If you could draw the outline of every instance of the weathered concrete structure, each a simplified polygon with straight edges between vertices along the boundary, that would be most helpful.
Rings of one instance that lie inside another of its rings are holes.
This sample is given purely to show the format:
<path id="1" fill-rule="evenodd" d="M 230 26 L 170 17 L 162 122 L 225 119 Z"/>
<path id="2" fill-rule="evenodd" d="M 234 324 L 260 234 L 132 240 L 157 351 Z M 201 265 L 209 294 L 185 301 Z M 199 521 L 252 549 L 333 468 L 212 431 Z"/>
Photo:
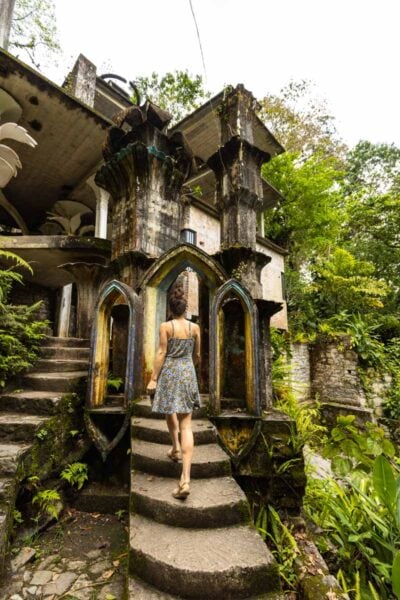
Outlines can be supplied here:
<path id="1" fill-rule="evenodd" d="M 387 373 L 378 373 L 372 369 L 368 369 L 360 365 L 358 356 L 351 344 L 350 338 L 344 334 L 333 339 L 321 336 L 315 343 L 295 343 L 291 345 L 289 362 L 291 389 L 299 402 L 317 400 L 321 405 L 322 418 L 329 428 L 334 426 L 338 415 L 355 414 L 356 422 L 361 426 L 367 421 L 373 421 L 379 419 L 382 415 L 382 406 L 391 386 L 391 375 Z"/>
<path id="2" fill-rule="evenodd" d="M 283 477 L 276 476 L 281 463 L 294 457 L 287 444 L 293 423 L 272 408 L 271 367 L 269 332 L 271 323 L 287 327 L 282 284 L 284 250 L 263 238 L 260 215 L 277 201 L 280 194 L 260 177 L 261 165 L 284 150 L 257 116 L 255 99 L 242 85 L 224 90 L 174 127 L 169 127 L 171 116 L 149 100 L 134 105 L 122 89 L 97 76 L 95 67 L 81 55 L 62 89 L 51 83 L 6 53 L 1 51 L 0 89 L 21 106 L 21 124 L 34 130 L 38 145 L 35 153 L 23 150 L 24 172 L 5 189 L 5 195 L 18 214 L 5 210 L 0 213 L 3 246 L 34 262 L 35 295 L 47 298 L 46 313 L 54 332 L 78 336 L 74 346 L 89 348 L 89 375 L 84 419 L 87 431 L 104 460 L 132 434 L 130 554 L 130 597 L 145 598 L 155 589 L 191 598 L 245 598 L 265 593 L 278 600 L 280 587 L 277 566 L 266 546 L 249 525 L 245 499 L 232 474 L 240 479 L 244 488 L 252 477 L 265 482 L 270 502 L 290 512 L 298 512 L 305 485 L 301 461 Z M 145 392 L 157 342 L 159 325 L 166 317 L 168 291 L 180 275 L 189 287 L 191 317 L 200 323 L 202 334 L 202 360 L 198 375 L 204 405 L 195 422 L 196 452 L 193 465 L 193 504 L 187 502 L 185 510 L 168 500 L 166 477 L 176 476 L 178 467 L 165 457 L 168 437 L 163 423 L 152 416 Z M 70 380 L 74 359 L 56 363 L 46 360 L 41 368 L 64 368 L 64 374 L 52 374 L 54 389 L 64 390 L 59 381 Z M 45 370 L 27 377 L 26 383 L 38 391 L 51 392 Z M 109 394 L 109 377 L 119 375 L 122 385 L 118 394 Z M 95 237 L 76 235 L 90 226 L 94 225 Z M 162 547 L 177 547 L 172 560 L 163 553 Z M 61 216 L 47 215 L 56 204 Z"/>

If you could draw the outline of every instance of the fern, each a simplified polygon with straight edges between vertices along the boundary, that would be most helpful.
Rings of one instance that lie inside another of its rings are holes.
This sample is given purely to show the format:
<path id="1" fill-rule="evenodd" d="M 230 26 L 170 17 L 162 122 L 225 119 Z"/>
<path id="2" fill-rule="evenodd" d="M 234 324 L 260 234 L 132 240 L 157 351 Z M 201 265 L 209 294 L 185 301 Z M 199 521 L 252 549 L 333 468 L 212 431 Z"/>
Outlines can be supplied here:
<path id="1" fill-rule="evenodd" d="M 63 470 L 61 474 L 61 478 L 67 481 L 73 487 L 75 486 L 79 491 L 88 479 L 88 466 L 84 463 L 75 462 L 70 464 Z"/>
<path id="2" fill-rule="evenodd" d="M 3 250 L 0 249 L 0 259 L 9 260 L 14 261 L 15 265 L 10 268 L 18 267 L 27 269 L 32 275 L 33 271 L 29 263 L 14 253 L 9 251 Z"/>
<path id="3" fill-rule="evenodd" d="M 55 490 L 50 489 L 46 489 L 39 492 L 34 496 L 32 500 L 32 504 L 38 504 L 39 510 L 43 514 L 47 514 L 57 520 L 61 509 L 60 503 L 61 499 L 60 494 Z"/>
<path id="4" fill-rule="evenodd" d="M 15 306 L 9 303 L 8 299 L 13 283 L 21 284 L 23 280 L 21 273 L 14 271 L 18 267 L 32 272 L 30 265 L 18 256 L 8 251 L 0 250 L 0 258 L 14 261 L 14 265 L 6 269 L 0 269 L 0 390 L 5 384 L 7 379 L 30 367 L 36 358 L 39 350 L 40 341 L 44 336 L 48 325 L 46 321 L 36 321 L 35 316 L 41 305 L 41 301 L 29 306 Z"/>

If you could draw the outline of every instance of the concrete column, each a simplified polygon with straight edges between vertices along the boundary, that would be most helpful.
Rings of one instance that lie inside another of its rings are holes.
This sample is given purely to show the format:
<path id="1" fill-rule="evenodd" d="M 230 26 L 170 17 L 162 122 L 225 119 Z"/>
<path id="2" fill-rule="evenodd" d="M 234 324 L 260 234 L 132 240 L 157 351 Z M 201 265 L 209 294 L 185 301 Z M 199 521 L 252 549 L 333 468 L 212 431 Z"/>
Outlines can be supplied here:
<path id="1" fill-rule="evenodd" d="M 96 186 L 96 212 L 95 233 L 95 237 L 107 239 L 108 208 L 109 202 L 110 194 L 104 190 Z"/>
<path id="2" fill-rule="evenodd" d="M 272 315 L 279 311 L 283 305 L 274 301 L 256 300 L 258 310 L 259 332 L 259 344 L 258 348 L 259 364 L 259 382 L 260 404 L 262 410 L 268 410 L 272 408 L 273 404 L 272 375 L 272 358 L 270 336 L 270 322 Z"/>
<path id="3" fill-rule="evenodd" d="M 71 93 L 88 106 L 93 107 L 94 103 L 96 87 L 96 66 L 84 56 L 80 54 L 69 77 L 70 79 L 69 85 Z"/>
<path id="4" fill-rule="evenodd" d="M 70 314 L 72 297 L 72 292 L 73 284 L 68 284 L 62 288 L 59 317 L 58 325 L 58 329 L 57 333 L 58 337 L 69 337 Z"/>
<path id="5" fill-rule="evenodd" d="M 80 100 L 92 108 L 94 104 L 96 85 L 96 66 L 80 53 L 76 62 L 70 75 L 70 91 Z M 58 337 L 68 337 L 71 304 L 72 284 L 64 287 L 62 291 L 59 323 L 58 332 Z M 97 207 L 96 210 L 96 236 L 106 238 L 106 235 L 97 235 Z M 105 233 L 107 230 L 107 214 L 106 216 Z M 7 2 L 7 0 L 0 0 L 0 8 L 3 2 Z M 1 21 L 1 11 L 0 13 L 0 23 Z"/>
<path id="6" fill-rule="evenodd" d="M 10 33 L 14 8 L 15 0 L 0 0 L 0 47 L 6 50 L 8 49 Z"/>
<path id="7" fill-rule="evenodd" d="M 99 289 L 107 278 L 108 274 L 108 268 L 103 265 L 95 263 L 89 263 L 77 262 L 75 263 L 67 263 L 59 267 L 69 272 L 73 276 L 77 289 L 77 337 L 86 339 L 90 339 L 91 328 L 94 315 L 94 311 Z"/>

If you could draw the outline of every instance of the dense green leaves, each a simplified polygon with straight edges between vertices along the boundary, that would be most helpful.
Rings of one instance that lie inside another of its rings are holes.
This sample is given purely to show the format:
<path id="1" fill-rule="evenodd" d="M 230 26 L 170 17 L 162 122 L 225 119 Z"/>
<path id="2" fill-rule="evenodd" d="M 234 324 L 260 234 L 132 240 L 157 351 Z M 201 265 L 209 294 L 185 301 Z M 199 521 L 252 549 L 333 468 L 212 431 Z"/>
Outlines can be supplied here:
<path id="1" fill-rule="evenodd" d="M 392 586 L 393 590 L 397 597 L 398 598 L 400 598 L 400 551 L 398 551 L 395 556 L 392 567 Z"/>
<path id="2" fill-rule="evenodd" d="M 324 450 L 325 456 L 331 457 L 334 476 L 323 480 L 314 478 L 310 473 L 305 501 L 305 511 L 321 530 L 317 542 L 332 570 L 338 574 L 338 578 L 345 590 L 349 591 L 352 598 L 389 600 L 394 594 L 398 597 L 400 579 L 398 554 L 400 546 L 399 498 L 400 476 L 398 468 L 393 461 L 394 449 L 382 430 L 369 422 L 363 432 L 354 425 L 354 416 L 339 417 Z"/>
<path id="3" fill-rule="evenodd" d="M 263 166 L 262 173 L 266 180 L 276 187 L 285 200 L 273 209 L 265 213 L 265 232 L 267 237 L 289 250 L 289 263 L 297 269 L 321 253 L 325 253 L 337 240 L 343 218 L 341 214 L 340 196 L 337 189 L 341 174 L 338 170 L 336 159 L 315 154 L 304 162 L 297 154 L 284 153 Z"/>
<path id="4" fill-rule="evenodd" d="M 205 102 L 211 95 L 204 90 L 202 77 L 198 75 L 193 76 L 186 71 L 175 70 L 174 72 L 168 72 L 162 76 L 154 72 L 149 77 L 145 76 L 139 77 L 134 81 L 143 99 L 148 98 L 165 110 L 169 111 L 173 116 L 173 121 L 177 122 Z"/>
<path id="5" fill-rule="evenodd" d="M 345 190 L 350 194 L 357 192 L 361 192 L 365 195 L 373 195 L 384 194 L 390 191 L 400 191 L 400 149 L 393 144 L 373 144 L 367 140 L 362 140 L 352 149 L 348 153 L 346 159 L 346 169 Z"/>
<path id="6" fill-rule="evenodd" d="M 344 333 L 349 335 L 363 365 L 382 369 L 386 366 L 391 371 L 394 383 L 390 393 L 391 413 L 400 415 L 400 379 L 396 374 L 399 366 L 393 366 L 394 351 L 389 347 L 392 339 L 400 338 L 400 180 L 400 149 L 392 144 L 374 144 L 363 140 L 351 149 L 345 148 L 336 135 L 334 120 L 323 103 L 310 97 L 310 86 L 305 82 L 291 83 L 278 97 L 268 96 L 263 100 L 261 115 L 281 142 L 286 145 L 290 152 L 276 157 L 263 167 L 262 175 L 279 190 L 285 200 L 265 213 L 265 235 L 289 251 L 286 268 L 286 285 L 289 327 L 294 336 L 307 336 L 312 339 L 319 335 L 334 337 Z M 400 346 L 396 345 L 398 355 L 400 359 Z"/>
<path id="7" fill-rule="evenodd" d="M 31 366 L 37 355 L 41 340 L 45 333 L 48 323 L 35 320 L 40 303 L 29 306 L 19 306 L 11 305 L 8 301 L 8 296 L 13 284 L 22 284 L 22 275 L 15 271 L 15 267 L 0 269 L 0 390 L 5 384 L 7 379 Z M 30 266 L 17 256 L 9 252 L 0 251 L 0 258 L 14 261 L 17 266 L 31 270 Z"/>

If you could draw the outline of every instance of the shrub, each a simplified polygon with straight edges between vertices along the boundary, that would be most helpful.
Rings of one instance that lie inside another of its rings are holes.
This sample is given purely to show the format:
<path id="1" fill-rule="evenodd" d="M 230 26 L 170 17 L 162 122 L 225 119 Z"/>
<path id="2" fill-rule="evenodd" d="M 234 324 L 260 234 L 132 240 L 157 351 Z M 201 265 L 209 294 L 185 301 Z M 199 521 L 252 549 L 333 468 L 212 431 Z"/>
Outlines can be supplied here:
<path id="1" fill-rule="evenodd" d="M 12 285 L 16 283 L 22 284 L 22 275 L 14 270 L 16 266 L 31 271 L 30 265 L 12 253 L 0 251 L 0 258 L 14 261 L 15 265 L 9 268 L 0 269 L 0 390 L 8 379 L 31 366 L 36 358 L 40 345 L 40 340 L 44 337 L 48 323 L 44 321 L 35 321 L 35 315 L 40 306 L 40 302 L 30 306 L 14 306 L 7 301 Z"/>
<path id="2" fill-rule="evenodd" d="M 323 480 L 309 477 L 304 506 L 306 514 L 318 527 L 317 545 L 342 584 L 352 597 L 368 600 L 399 598 L 400 582 L 400 496 L 397 492 L 400 485 L 400 472 L 393 458 L 395 449 L 385 437 L 383 430 L 373 424 L 368 424 L 366 431 L 360 431 L 354 425 L 354 416 L 338 417 L 337 426 L 332 431 L 324 452 L 325 456 L 332 458 L 332 466 L 335 476 Z"/>

